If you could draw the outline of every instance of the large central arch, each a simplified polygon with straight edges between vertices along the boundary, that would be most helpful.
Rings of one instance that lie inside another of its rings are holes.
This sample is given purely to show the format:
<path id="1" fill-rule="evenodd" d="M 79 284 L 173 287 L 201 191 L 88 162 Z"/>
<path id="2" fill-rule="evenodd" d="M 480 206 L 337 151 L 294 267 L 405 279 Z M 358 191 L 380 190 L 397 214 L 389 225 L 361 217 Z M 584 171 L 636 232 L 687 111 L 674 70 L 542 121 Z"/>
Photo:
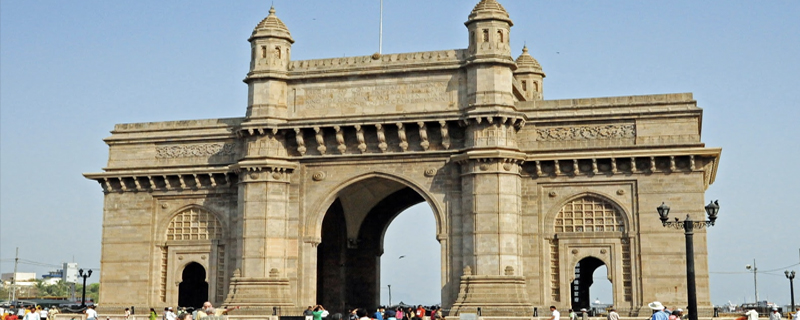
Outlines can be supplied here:
<path id="1" fill-rule="evenodd" d="M 345 312 L 355 307 L 365 307 L 372 309 L 379 305 L 380 291 L 380 258 L 383 253 L 383 239 L 389 225 L 401 212 L 418 203 L 427 202 L 436 216 L 437 230 L 439 230 L 440 220 L 432 203 L 424 197 L 424 192 L 402 179 L 395 176 L 382 173 L 370 173 L 349 180 L 338 187 L 331 197 L 332 201 L 325 210 L 319 233 L 321 241 L 317 248 L 317 291 L 316 300 L 332 312 Z"/>

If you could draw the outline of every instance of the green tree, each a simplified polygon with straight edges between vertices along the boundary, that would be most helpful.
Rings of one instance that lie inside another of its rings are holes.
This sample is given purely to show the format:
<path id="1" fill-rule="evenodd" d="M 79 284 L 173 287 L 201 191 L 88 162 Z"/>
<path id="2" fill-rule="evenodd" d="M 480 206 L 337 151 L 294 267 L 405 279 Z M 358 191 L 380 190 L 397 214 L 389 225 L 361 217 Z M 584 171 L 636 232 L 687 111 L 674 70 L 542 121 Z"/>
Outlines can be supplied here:
<path id="1" fill-rule="evenodd" d="M 100 284 L 98 283 L 92 283 L 87 286 L 86 295 L 86 299 L 88 300 L 90 299 L 96 303 L 99 303 L 99 290 Z M 81 284 L 77 284 L 76 287 L 76 298 L 80 299 L 81 293 L 82 295 L 82 290 L 83 286 Z"/>
<path id="2" fill-rule="evenodd" d="M 36 280 L 35 289 L 36 287 L 36 297 L 40 298 L 47 297 L 67 297 L 69 294 L 69 285 L 63 281 L 59 281 L 53 284 L 48 284 L 42 280 Z"/>

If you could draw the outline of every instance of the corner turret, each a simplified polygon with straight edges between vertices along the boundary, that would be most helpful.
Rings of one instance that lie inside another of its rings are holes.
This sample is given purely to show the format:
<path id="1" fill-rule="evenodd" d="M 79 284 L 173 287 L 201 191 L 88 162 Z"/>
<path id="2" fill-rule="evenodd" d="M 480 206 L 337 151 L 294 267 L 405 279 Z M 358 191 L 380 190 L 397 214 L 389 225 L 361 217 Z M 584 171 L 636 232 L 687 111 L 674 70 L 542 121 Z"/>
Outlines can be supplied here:
<path id="1" fill-rule="evenodd" d="M 467 113 L 505 112 L 514 111 L 513 80 L 513 70 L 516 66 L 511 56 L 509 43 L 510 29 L 513 24 L 507 11 L 495 0 L 482 0 L 474 8 L 465 23 L 469 33 L 469 43 L 467 61 L 468 97 Z"/>
<path id="2" fill-rule="evenodd" d="M 516 60 L 517 69 L 514 72 L 514 77 L 527 101 L 538 100 L 543 100 L 543 79 L 545 76 L 541 66 L 537 60 L 530 55 L 527 46 L 524 46 L 521 55 Z"/>
<path id="3" fill-rule="evenodd" d="M 286 82 L 291 51 L 291 46 L 294 42 L 287 27 L 276 15 L 274 7 L 269 9 L 269 15 L 258 24 L 248 40 L 251 44 L 251 56 L 250 71 L 244 81 L 248 84 L 249 92 L 247 115 L 248 119 L 261 118 L 269 121 L 278 120 L 284 120 L 287 116 L 286 96 L 287 88 Z"/>

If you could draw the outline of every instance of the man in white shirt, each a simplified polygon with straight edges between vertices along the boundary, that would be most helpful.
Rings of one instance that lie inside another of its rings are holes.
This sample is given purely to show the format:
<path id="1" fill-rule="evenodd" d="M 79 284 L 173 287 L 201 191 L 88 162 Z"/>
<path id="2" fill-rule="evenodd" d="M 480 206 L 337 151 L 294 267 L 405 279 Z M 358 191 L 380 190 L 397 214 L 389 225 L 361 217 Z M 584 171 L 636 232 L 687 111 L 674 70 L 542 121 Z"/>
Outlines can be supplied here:
<path id="1" fill-rule="evenodd" d="M 754 309 L 750 309 L 744 314 L 749 318 L 746 320 L 758 320 L 758 312 Z"/>
<path id="2" fill-rule="evenodd" d="M 620 317 L 615 308 L 611 308 L 607 317 L 607 320 L 620 320 Z"/>
<path id="3" fill-rule="evenodd" d="M 172 307 L 168 307 L 165 313 L 165 320 L 177 320 L 177 316 L 174 312 Z"/>
<path id="4" fill-rule="evenodd" d="M 773 307 L 772 310 L 772 311 L 769 316 L 769 320 L 781 320 L 781 315 L 777 307 Z"/>
<path id="5" fill-rule="evenodd" d="M 98 316 L 97 312 L 94 310 L 94 306 L 90 306 L 85 310 L 86 318 L 88 320 L 96 320 Z"/>
<path id="6" fill-rule="evenodd" d="M 32 306 L 27 309 L 29 309 L 29 313 L 26 314 L 23 319 L 26 320 L 40 320 L 40 314 L 37 312 L 35 307 L 33 306 Z"/>
<path id="7" fill-rule="evenodd" d="M 560 316 L 560 314 L 557 310 L 555 306 L 550 306 L 550 310 L 552 314 L 552 318 L 551 316 L 550 320 L 559 320 Z"/>

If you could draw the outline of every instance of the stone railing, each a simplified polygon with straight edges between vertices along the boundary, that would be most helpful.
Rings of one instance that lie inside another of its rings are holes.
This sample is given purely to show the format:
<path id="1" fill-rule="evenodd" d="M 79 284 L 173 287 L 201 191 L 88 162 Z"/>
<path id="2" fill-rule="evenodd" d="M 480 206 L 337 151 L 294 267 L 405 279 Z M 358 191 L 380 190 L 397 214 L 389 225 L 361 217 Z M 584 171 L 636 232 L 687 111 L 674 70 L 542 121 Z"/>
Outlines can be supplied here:
<path id="1" fill-rule="evenodd" d="M 363 56 L 319 59 L 291 61 L 289 65 L 289 69 L 290 75 L 300 75 L 304 73 L 324 72 L 328 72 L 336 70 L 350 70 L 382 68 L 397 66 L 407 67 L 409 65 L 423 65 L 428 64 L 432 65 L 446 63 L 446 64 L 459 63 L 465 59 L 467 50 L 459 49 L 457 50 L 448 50 L 421 52 L 392 54 L 375 54 L 371 56 Z"/>

